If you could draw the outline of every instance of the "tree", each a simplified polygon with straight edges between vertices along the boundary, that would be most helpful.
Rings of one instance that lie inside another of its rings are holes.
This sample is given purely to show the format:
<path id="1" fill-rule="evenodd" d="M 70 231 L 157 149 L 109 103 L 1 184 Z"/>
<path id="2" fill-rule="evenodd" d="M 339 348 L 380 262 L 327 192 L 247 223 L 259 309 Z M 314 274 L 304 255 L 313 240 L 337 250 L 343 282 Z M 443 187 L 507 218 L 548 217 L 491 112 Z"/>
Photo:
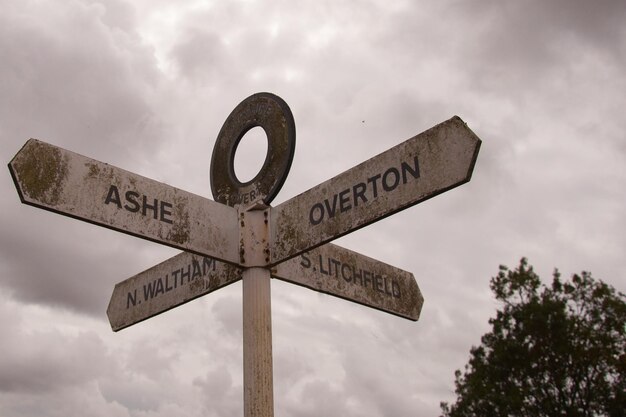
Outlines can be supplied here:
<path id="1" fill-rule="evenodd" d="M 562 282 L 558 271 L 554 272 L 551 286 L 545 286 L 523 258 L 515 271 L 501 265 L 498 275 L 491 280 L 490 288 L 502 304 L 495 317 L 488 320 L 493 329 L 481 338 L 481 345 L 470 349 L 470 359 L 463 372 L 455 371 L 455 391 L 458 399 L 451 405 L 442 401 L 441 406 L 444 417 L 539 416 L 601 416 L 614 417 L 626 415 L 626 296 L 586 272 L 573 276 L 570 281 Z"/>

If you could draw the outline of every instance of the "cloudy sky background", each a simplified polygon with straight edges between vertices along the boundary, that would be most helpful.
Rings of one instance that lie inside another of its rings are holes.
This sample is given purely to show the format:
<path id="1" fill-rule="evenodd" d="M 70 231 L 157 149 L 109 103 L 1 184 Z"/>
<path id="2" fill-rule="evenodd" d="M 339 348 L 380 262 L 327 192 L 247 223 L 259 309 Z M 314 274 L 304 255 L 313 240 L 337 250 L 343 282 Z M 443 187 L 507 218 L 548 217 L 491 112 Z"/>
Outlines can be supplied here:
<path id="1" fill-rule="evenodd" d="M 626 115 L 626 3 L 616 0 L 494 1 L 200 1 L 69 1 L 0 0 L 0 159 L 7 163 L 30 136 L 212 199 L 208 171 L 215 138 L 226 117 L 241 100 L 258 91 L 274 92 L 289 104 L 296 120 L 297 148 L 291 171 L 275 205 L 457 114 L 483 141 L 472 182 L 340 239 L 336 243 L 414 273 L 426 300 L 420 320 L 416 323 L 276 280 L 272 280 L 275 415 L 280 416 L 436 416 L 440 400 L 452 401 L 454 370 L 463 367 L 497 309 L 487 285 L 501 263 L 514 267 L 524 255 L 547 282 L 555 266 L 566 276 L 585 270 L 626 292 Z M 0 416 L 242 416 L 241 282 L 117 333 L 111 332 L 105 312 L 114 284 L 172 256 L 178 251 L 21 204 L 7 169 L 0 177 Z M 245 165 L 259 163 L 263 140 L 246 138 L 236 166 L 246 177 Z"/>

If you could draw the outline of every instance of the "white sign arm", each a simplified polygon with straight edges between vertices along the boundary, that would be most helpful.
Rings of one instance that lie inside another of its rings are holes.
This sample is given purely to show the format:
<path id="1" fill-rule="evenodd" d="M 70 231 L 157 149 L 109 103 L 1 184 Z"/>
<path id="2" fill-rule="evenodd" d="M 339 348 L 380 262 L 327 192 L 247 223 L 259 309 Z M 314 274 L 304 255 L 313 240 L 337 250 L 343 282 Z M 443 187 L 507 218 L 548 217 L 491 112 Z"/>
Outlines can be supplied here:
<path id="1" fill-rule="evenodd" d="M 459 117 L 456 116 L 388 150 L 281 204 L 272 210 L 271 225 L 271 265 L 276 264 L 409 207 L 463 184 L 470 180 L 481 142 Z"/>

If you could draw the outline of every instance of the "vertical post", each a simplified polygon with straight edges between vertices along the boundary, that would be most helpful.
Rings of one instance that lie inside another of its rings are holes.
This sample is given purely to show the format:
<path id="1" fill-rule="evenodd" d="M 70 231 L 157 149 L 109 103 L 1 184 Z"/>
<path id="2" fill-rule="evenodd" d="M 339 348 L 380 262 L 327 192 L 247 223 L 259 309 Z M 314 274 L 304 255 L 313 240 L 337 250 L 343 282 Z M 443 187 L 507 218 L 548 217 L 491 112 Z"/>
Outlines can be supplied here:
<path id="1" fill-rule="evenodd" d="M 270 272 L 268 268 L 253 267 L 245 270 L 243 274 L 243 355 L 244 393 L 244 417 L 273 417 L 273 375 L 272 352 L 271 313 L 270 278 Z"/>
<path id="2" fill-rule="evenodd" d="M 240 260 L 243 266 L 247 266 L 243 273 L 243 355 L 244 393 L 244 417 L 273 417 L 273 375 L 272 352 L 270 270 L 266 266 L 269 260 L 269 207 L 258 202 L 247 208 L 239 208 L 240 234 Z"/>

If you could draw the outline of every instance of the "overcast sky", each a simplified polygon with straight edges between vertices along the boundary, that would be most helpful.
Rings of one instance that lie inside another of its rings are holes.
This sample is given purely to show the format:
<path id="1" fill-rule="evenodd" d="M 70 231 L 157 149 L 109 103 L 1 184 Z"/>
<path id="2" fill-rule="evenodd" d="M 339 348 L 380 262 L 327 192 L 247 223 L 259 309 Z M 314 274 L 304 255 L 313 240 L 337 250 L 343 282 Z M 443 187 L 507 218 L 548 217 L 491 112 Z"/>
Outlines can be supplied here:
<path id="1" fill-rule="evenodd" d="M 514 267 L 524 255 L 546 282 L 556 266 L 565 277 L 584 270 L 626 292 L 626 25 L 626 3 L 620 0 L 435 1 L 171 1 L 159 0 L 69 1 L 0 0 L 0 156 L 7 164 L 28 138 L 32 137 L 212 199 L 208 171 L 215 138 L 228 114 L 245 97 L 260 91 L 274 92 L 288 102 L 296 121 L 297 146 L 291 171 L 274 206 L 457 114 L 483 141 L 471 182 L 351 234 L 334 242 L 413 273 L 426 300 L 418 323 L 279 281 L 272 280 L 275 415 L 280 416 L 438 416 L 440 402 L 454 399 L 454 371 L 464 366 L 497 308 L 487 284 L 501 263 Z M 241 281 L 116 334 L 111 331 L 105 312 L 114 284 L 178 253 L 173 249 L 21 204 L 7 168 L 0 179 L 0 416 L 242 416 L 242 364 Z M 243 177 L 255 175 L 245 167 L 259 165 L 263 141 L 245 138 L 235 166 Z"/>

